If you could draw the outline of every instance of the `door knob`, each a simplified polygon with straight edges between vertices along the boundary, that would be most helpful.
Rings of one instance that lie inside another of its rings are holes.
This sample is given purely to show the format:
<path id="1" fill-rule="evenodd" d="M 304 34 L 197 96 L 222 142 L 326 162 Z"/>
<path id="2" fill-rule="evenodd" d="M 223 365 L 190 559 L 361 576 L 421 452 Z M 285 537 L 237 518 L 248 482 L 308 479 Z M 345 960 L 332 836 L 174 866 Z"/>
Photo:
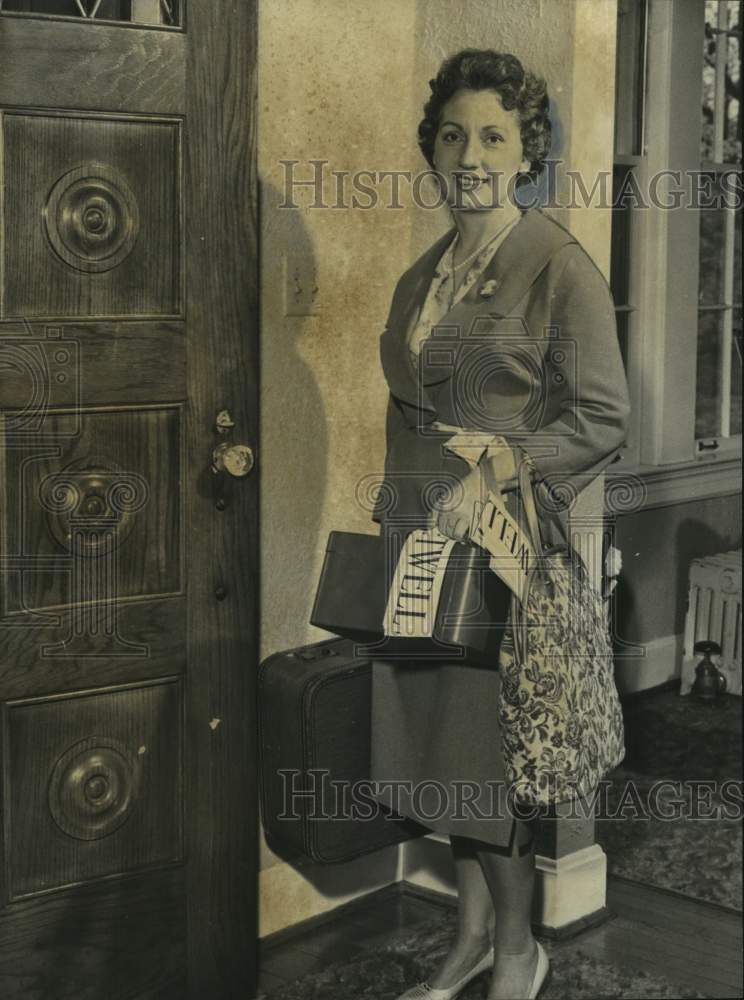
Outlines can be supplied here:
<path id="1" fill-rule="evenodd" d="M 255 461 L 253 451 L 249 446 L 241 444 L 230 444 L 224 441 L 213 450 L 212 469 L 214 473 L 226 472 L 233 477 L 240 478 L 246 476 L 253 468 Z"/>

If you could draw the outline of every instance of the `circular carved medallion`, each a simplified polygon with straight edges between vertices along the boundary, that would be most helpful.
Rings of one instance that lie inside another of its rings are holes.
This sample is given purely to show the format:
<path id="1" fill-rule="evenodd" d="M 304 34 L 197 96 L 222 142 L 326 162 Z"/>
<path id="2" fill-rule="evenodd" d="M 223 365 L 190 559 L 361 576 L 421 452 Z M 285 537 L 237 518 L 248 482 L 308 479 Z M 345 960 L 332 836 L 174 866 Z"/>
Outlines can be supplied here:
<path id="1" fill-rule="evenodd" d="M 135 196 L 123 178 L 109 166 L 99 163 L 88 163 L 74 168 L 60 177 L 51 190 L 44 211 L 44 221 L 48 238 L 57 255 L 71 267 L 84 272 L 96 273 L 108 271 L 119 265 L 132 251 L 139 232 L 139 210 Z"/>
<path id="2" fill-rule="evenodd" d="M 117 740 L 101 737 L 90 737 L 71 746 L 57 761 L 52 771 L 48 793 L 49 807 L 54 820 L 62 831 L 75 839 L 87 841 L 101 839 L 111 834 L 125 822 L 136 804 L 139 786 L 139 764 L 129 749 Z"/>
<path id="3" fill-rule="evenodd" d="M 149 499 L 149 486 L 140 474 L 122 470 L 111 460 L 96 456 L 72 462 L 58 472 L 50 474 L 43 479 L 39 487 L 39 498 L 53 536 L 63 548 L 79 556 L 94 558 L 105 554 L 124 542 L 134 527 L 137 513 Z"/>

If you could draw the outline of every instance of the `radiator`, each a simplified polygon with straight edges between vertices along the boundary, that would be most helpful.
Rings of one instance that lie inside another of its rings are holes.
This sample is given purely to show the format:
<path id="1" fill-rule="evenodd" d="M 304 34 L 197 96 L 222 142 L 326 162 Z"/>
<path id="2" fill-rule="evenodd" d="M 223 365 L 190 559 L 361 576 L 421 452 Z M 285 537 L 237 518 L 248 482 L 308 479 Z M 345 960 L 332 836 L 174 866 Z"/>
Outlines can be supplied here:
<path id="1" fill-rule="evenodd" d="M 694 560 L 690 567 L 688 605 L 685 623 L 681 694 L 688 694 L 695 679 L 695 668 L 703 655 L 693 653 L 694 643 L 702 639 L 711 639 L 721 646 L 721 656 L 712 658 L 726 678 L 728 692 L 742 694 L 741 609 L 741 571 L 742 549 Z"/>

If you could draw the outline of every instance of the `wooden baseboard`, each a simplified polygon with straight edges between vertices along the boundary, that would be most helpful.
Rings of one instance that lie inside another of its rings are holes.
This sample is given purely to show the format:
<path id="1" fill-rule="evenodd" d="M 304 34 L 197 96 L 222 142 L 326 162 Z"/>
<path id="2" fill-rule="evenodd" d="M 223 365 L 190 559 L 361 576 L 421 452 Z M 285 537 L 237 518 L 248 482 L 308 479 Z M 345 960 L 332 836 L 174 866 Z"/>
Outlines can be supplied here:
<path id="1" fill-rule="evenodd" d="M 333 908 L 306 918 L 261 937 L 260 944 L 262 949 L 269 949 L 278 945 L 286 943 L 314 929 L 341 920 L 371 903 L 395 897 L 406 891 L 404 882 L 394 882 L 375 890 L 363 894 Z"/>
<path id="2" fill-rule="evenodd" d="M 682 633 L 653 639 L 642 644 L 643 656 L 624 658 L 619 652 L 616 656 L 615 661 L 616 684 L 621 697 L 625 698 L 631 695 L 657 688 L 669 682 L 678 681 L 681 676 L 683 642 Z"/>
<path id="3" fill-rule="evenodd" d="M 663 682 L 653 687 L 630 692 L 622 695 L 620 699 L 623 705 L 628 704 L 633 704 L 648 696 L 666 692 L 680 692 L 680 678 L 674 678 Z"/>
<path id="4" fill-rule="evenodd" d="M 259 872 L 259 939 L 263 942 L 282 930 L 294 927 L 309 919 L 338 913 L 340 908 L 401 880 L 399 845 L 395 845 L 349 862 L 330 865 L 295 862 L 281 862 Z"/>
<path id="5" fill-rule="evenodd" d="M 552 927 L 537 922 L 533 923 L 533 932 L 539 937 L 550 940 L 561 941 L 573 938 L 592 928 L 599 926 L 613 916 L 611 910 L 606 906 L 560 927 Z"/>
<path id="6" fill-rule="evenodd" d="M 742 910 L 718 902 L 693 896 L 680 890 L 664 886 L 649 885 L 627 876 L 615 875 L 608 875 L 608 882 L 630 887 L 641 886 L 646 893 L 650 892 L 657 896 L 666 896 L 680 904 L 684 904 L 695 907 L 701 911 L 708 910 L 733 917 L 742 922 Z"/>
<path id="7" fill-rule="evenodd" d="M 337 922 L 342 922 L 352 914 L 377 903 L 405 895 L 450 910 L 457 910 L 457 897 L 451 893 L 431 889 L 404 879 L 355 898 L 330 910 L 305 919 L 276 931 L 261 938 L 261 950 L 267 951 L 279 945 L 288 943 L 314 929 Z M 532 929 L 540 937 L 553 940 L 563 940 L 575 936 L 601 923 L 612 915 L 608 908 L 603 909 L 573 922 L 561 928 L 554 928 L 535 922 Z"/>

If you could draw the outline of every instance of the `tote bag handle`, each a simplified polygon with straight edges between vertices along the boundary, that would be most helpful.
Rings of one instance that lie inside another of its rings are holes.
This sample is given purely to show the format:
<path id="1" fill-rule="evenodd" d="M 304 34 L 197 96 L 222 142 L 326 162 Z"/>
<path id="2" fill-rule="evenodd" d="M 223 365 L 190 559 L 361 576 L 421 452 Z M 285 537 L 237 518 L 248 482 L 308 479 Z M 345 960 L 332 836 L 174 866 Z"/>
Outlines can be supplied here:
<path id="1" fill-rule="evenodd" d="M 511 616 L 514 650 L 517 662 L 525 664 L 529 655 L 529 627 L 528 622 L 530 597 L 536 577 L 541 580 L 547 594 L 551 599 L 554 595 L 554 585 L 543 541 L 536 507 L 532 477 L 535 465 L 529 456 L 523 455 L 518 468 L 518 487 L 527 525 L 527 530 L 532 546 L 535 560 L 529 574 L 524 591 L 524 598 L 521 602 L 516 595 L 512 593 L 511 606 Z"/>
<path id="2" fill-rule="evenodd" d="M 528 532 L 535 556 L 539 559 L 543 551 L 543 541 L 535 502 L 532 478 L 534 470 L 534 464 L 531 458 L 525 455 L 520 460 L 518 470 L 518 489 L 526 519 Z"/>

